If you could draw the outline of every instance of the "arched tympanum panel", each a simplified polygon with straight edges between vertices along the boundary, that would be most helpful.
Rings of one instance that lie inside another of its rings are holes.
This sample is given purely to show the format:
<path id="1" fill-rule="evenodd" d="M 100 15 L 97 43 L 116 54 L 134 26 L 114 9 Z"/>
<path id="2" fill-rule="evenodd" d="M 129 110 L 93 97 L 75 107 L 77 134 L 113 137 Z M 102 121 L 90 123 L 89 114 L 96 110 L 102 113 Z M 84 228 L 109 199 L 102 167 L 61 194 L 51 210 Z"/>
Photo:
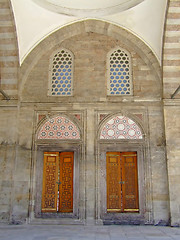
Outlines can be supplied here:
<path id="1" fill-rule="evenodd" d="M 57 116 L 52 118 L 51 118 L 45 122 L 38 132 L 38 134 L 37 138 L 40 139 L 80 139 L 80 132 L 78 127 L 69 119 L 65 117 L 61 116 Z"/>
<path id="2" fill-rule="evenodd" d="M 107 122 L 105 124 L 102 129 L 100 133 L 100 139 L 142 139 L 143 137 L 143 136 L 142 132 L 139 126 L 131 119 L 125 116 L 115 116 Z"/>

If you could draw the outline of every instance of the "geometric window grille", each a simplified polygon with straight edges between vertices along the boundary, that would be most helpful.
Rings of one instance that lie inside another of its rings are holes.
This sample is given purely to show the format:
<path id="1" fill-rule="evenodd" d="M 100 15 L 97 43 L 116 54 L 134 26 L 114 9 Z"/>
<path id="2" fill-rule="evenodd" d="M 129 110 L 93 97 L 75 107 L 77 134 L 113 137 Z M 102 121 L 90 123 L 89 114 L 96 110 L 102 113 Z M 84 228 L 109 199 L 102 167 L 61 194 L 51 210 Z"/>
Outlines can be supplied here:
<path id="1" fill-rule="evenodd" d="M 56 52 L 51 59 L 50 68 L 49 95 L 54 96 L 70 96 L 72 95 L 73 83 L 73 60 L 74 58 L 72 53 L 68 50 L 63 48 Z"/>
<path id="2" fill-rule="evenodd" d="M 120 48 L 114 49 L 108 53 L 108 62 L 107 60 L 108 67 L 107 65 L 108 71 L 108 80 L 107 87 L 108 85 L 107 94 L 110 95 L 117 95 L 115 96 L 122 95 L 132 95 L 133 90 L 132 88 L 132 84 L 131 57 L 129 53 L 126 50 Z"/>
<path id="3" fill-rule="evenodd" d="M 142 139 L 143 137 L 142 131 L 141 130 L 139 126 L 131 119 L 125 116 L 118 116 L 114 117 L 107 122 L 106 122 L 101 131 L 100 135 L 100 139 Z"/>
<path id="4" fill-rule="evenodd" d="M 70 140 L 77 139 L 75 140 L 80 139 L 80 132 L 78 127 L 69 119 L 65 117 L 61 116 L 56 116 L 46 121 L 40 129 L 38 133 L 38 139 L 72 139 Z"/>

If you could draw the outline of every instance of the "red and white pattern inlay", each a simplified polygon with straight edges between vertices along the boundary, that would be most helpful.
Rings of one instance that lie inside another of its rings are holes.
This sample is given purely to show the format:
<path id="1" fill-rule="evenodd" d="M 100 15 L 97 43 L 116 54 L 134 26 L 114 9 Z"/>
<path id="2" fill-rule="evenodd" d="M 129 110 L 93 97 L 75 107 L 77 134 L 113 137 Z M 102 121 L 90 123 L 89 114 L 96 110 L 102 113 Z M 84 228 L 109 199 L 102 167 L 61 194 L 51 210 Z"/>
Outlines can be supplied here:
<path id="1" fill-rule="evenodd" d="M 80 133 L 78 127 L 70 120 L 67 118 L 58 116 L 48 120 L 41 128 L 38 134 L 38 139 L 80 139 Z"/>
<path id="2" fill-rule="evenodd" d="M 113 118 L 106 123 L 103 128 L 100 135 L 100 139 L 141 139 L 143 138 L 141 130 L 137 124 L 132 120 L 127 117 L 123 116 L 117 116 Z"/>

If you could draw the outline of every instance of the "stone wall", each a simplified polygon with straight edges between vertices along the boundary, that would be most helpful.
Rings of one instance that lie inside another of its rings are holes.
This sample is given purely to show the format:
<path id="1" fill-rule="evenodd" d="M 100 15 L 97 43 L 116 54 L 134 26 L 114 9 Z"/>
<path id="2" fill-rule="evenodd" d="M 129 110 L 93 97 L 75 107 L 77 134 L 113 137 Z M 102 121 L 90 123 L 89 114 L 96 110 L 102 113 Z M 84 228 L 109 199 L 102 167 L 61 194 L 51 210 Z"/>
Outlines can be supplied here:
<path id="1" fill-rule="evenodd" d="M 0 160 L 1 164 L 0 177 L 0 186 L 1 192 L 0 190 L 1 195 L 0 206 L 0 212 L 1 212 L 0 216 L 0 221 L 4 222 L 8 222 L 11 221 L 12 213 L 13 201 L 13 197 L 14 175 L 14 170 L 16 155 L 17 130 L 17 108 L 15 107 L 1 107 L 0 110 L 0 133 L 1 131 L 0 138 Z"/>
<path id="2" fill-rule="evenodd" d="M 179 173 L 180 145 L 180 139 L 179 135 L 180 129 L 180 120 L 179 122 L 180 114 L 179 110 L 180 106 L 180 92 L 175 95 L 173 99 L 171 98 L 176 90 L 180 85 L 180 79 L 179 81 L 180 74 L 180 70 L 179 66 L 180 60 L 180 49 L 179 45 L 180 37 L 180 25 L 179 21 L 180 15 L 180 1 L 176 0 L 169 0 L 169 7 L 167 13 L 167 17 L 165 31 L 163 62 L 163 80 L 164 90 L 163 88 L 164 96 L 164 108 L 165 128 L 167 152 L 168 171 L 169 183 L 170 201 L 171 223 L 172 226 L 180 226 L 180 206 L 179 187 L 180 177 Z"/>
<path id="3" fill-rule="evenodd" d="M 167 155 L 168 170 L 169 184 L 170 199 L 171 221 L 171 225 L 174 226 L 179 226 L 180 224 L 179 210 L 180 206 L 180 200 L 178 192 L 179 192 L 180 188 L 179 184 L 178 184 L 180 180 L 180 166 L 179 162 L 180 156 L 180 138 L 179 134 L 180 130 L 180 104 L 175 106 L 166 103 L 166 105 L 164 111 L 165 118 L 166 132 Z"/>
<path id="4" fill-rule="evenodd" d="M 98 186 L 99 192 L 96 191 L 97 181 L 97 174 L 99 162 L 99 158 L 96 159 L 96 151 L 98 147 L 95 141 L 99 127 L 98 122 L 96 122 L 97 112 L 104 112 L 105 115 L 112 114 L 116 114 L 122 110 L 127 114 L 132 114 L 136 109 L 140 114 L 144 113 L 145 118 L 142 123 L 145 129 L 146 142 L 144 143 L 143 152 L 144 170 L 142 176 L 143 186 L 146 186 L 144 196 L 141 196 L 144 207 L 139 222 L 131 216 L 126 220 L 132 223 L 143 223 L 168 224 L 169 220 L 168 183 L 167 184 L 164 129 L 161 97 L 162 91 L 162 85 L 160 75 L 160 69 L 156 60 L 152 53 L 147 54 L 147 47 L 132 35 L 125 31 L 115 26 L 105 23 L 91 20 L 74 24 L 56 32 L 43 41 L 40 45 L 36 47 L 23 63 L 21 70 L 20 88 L 22 105 L 22 114 L 24 108 L 29 109 L 34 109 L 36 117 L 31 121 L 33 122 L 41 112 L 46 115 L 61 114 L 70 114 L 70 112 L 83 112 L 86 116 L 83 121 L 82 126 L 86 126 L 86 128 L 82 128 L 84 133 L 82 161 L 84 165 L 80 165 L 86 175 L 84 184 L 86 195 L 80 195 L 83 196 L 79 209 L 86 205 L 85 212 L 86 220 L 90 222 L 97 218 L 101 218 L 102 214 L 98 216 L 96 206 L 99 194 L 102 190 L 102 186 Z M 112 49 L 118 46 L 128 50 L 132 57 L 132 67 L 134 96 L 115 97 L 107 96 L 106 92 L 107 88 L 107 68 L 106 64 L 107 58 L 107 53 Z M 49 59 L 52 53 L 63 46 L 74 54 L 74 75 L 73 96 L 69 97 L 58 97 L 48 96 Z M 31 127 L 29 126 L 27 134 L 22 133 L 20 137 L 30 136 Z M 117 145 L 117 150 L 125 145 L 122 142 Z M 32 162 L 38 159 L 32 157 Z M 120 217 L 118 221 L 125 221 Z M 34 135 L 34 140 L 36 139 L 36 135 Z M 33 202 L 37 199 L 33 198 Z"/>
<path id="5" fill-rule="evenodd" d="M 121 223 L 126 219 L 128 223 L 169 224 L 169 207 L 167 173 L 165 150 L 164 123 L 163 114 L 161 73 L 158 61 L 146 45 L 135 36 L 123 29 L 108 23 L 94 20 L 88 20 L 67 26 L 52 34 L 38 45 L 27 57 L 20 68 L 19 91 L 19 101 L 1 102 L 1 112 L 3 116 L 0 127 L 1 150 L 1 161 L 4 165 L 4 170 L 1 174 L 1 182 L 2 196 L 0 203 L 3 221 L 7 221 L 15 223 L 25 222 L 27 218 L 34 221 L 34 211 L 37 200 L 36 187 L 38 179 L 36 163 L 43 160 L 42 156 L 38 155 L 38 143 L 36 137 L 36 133 L 38 125 L 38 118 L 41 114 L 45 116 L 61 114 L 79 114 L 83 117 L 81 121 L 82 136 L 82 142 L 78 149 L 80 158 L 79 170 L 82 182 L 79 183 L 80 199 L 78 205 L 81 221 L 86 217 L 86 222 L 92 223 L 95 219 L 100 222 L 102 214 L 98 212 L 101 207 L 101 192 L 105 190 L 103 185 L 98 185 L 102 174 L 98 175 L 101 152 L 97 151 L 100 143 L 97 135 L 100 125 L 98 118 L 99 113 L 109 116 L 121 113 L 125 115 L 130 115 L 136 119 L 136 114 L 143 116 L 140 120 L 144 135 L 143 143 L 125 141 L 109 143 L 108 147 L 129 151 L 135 147 L 140 151 L 142 166 L 141 176 L 142 184 L 140 200 L 143 206 L 139 216 L 139 222 L 135 220 L 135 215 L 131 214 L 121 217 L 113 216 Z M 107 86 L 106 73 L 107 69 L 106 64 L 108 51 L 117 46 L 127 49 L 132 56 L 133 96 L 123 96 L 113 97 L 106 94 Z M 64 47 L 71 50 L 74 55 L 74 92 L 72 97 L 58 97 L 48 96 L 49 59 L 52 53 L 60 47 Z M 41 144 L 42 149 L 69 149 L 69 142 L 64 142 L 64 148 L 60 142 L 45 142 Z M 61 223 L 73 222 L 65 218 Z"/>
<path id="6" fill-rule="evenodd" d="M 18 76 L 17 78 L 18 72 L 18 68 L 19 64 L 18 59 L 18 53 L 17 40 L 15 24 L 13 15 L 10 1 L 8 0 L 0 0 L 0 89 L 1 89 L 12 99 L 17 99 L 18 91 Z M 0 99 L 4 99 L 4 98 L 0 92 Z"/>
<path id="7" fill-rule="evenodd" d="M 0 113 L 1 118 L 0 119 L 0 159 L 1 165 L 0 182 L 1 196 L 0 205 L 1 217 L 0 221 L 5 222 L 20 223 L 25 222 L 28 214 L 29 198 L 30 169 L 32 149 L 32 137 L 28 137 L 32 134 L 32 115 L 29 108 L 27 113 L 24 109 L 23 111 L 23 115 L 19 114 L 17 104 L 15 101 L 14 106 L 11 102 L 8 107 L 1 104 Z M 28 115 L 30 115 L 30 123 L 28 127 Z M 27 131 L 29 129 L 30 133 L 29 136 Z M 27 129 L 25 132 L 24 129 Z"/>
<path id="8" fill-rule="evenodd" d="M 59 101 L 64 102 L 68 101 L 73 102 L 109 101 L 121 101 L 125 99 L 133 101 L 140 100 L 161 99 L 161 84 L 159 79 L 153 74 L 151 65 L 146 63 L 134 49 L 132 45 L 128 45 L 122 40 L 117 40 L 107 36 L 94 33 L 86 33 L 71 38 L 62 42 L 50 49 L 47 45 L 47 51 L 39 60 L 27 77 L 21 97 L 22 101 L 29 102 L 29 101 L 36 102 L 50 102 Z M 132 97 L 107 97 L 107 53 L 112 49 L 119 46 L 119 47 L 127 49 L 131 53 L 132 59 L 133 88 L 134 96 Z M 59 47 L 64 47 L 71 50 L 74 55 L 74 74 L 73 97 L 57 98 L 59 97 L 48 96 L 49 66 L 49 59 L 52 53 L 56 48 L 57 52 Z M 61 31 L 59 31 L 60 36 Z"/>
<path id="9" fill-rule="evenodd" d="M 17 122 L 18 114 L 17 101 L 16 101 L 18 93 L 18 76 L 17 78 L 18 70 L 18 53 L 16 32 L 14 19 L 10 2 L 9 0 L 0 0 L 0 161 L 1 165 L 0 178 L 0 188 L 1 192 L 0 203 L 0 222 L 13 222 L 14 193 L 15 177 L 15 167 L 17 158 L 16 158 L 18 138 L 18 120 Z M 5 95 L 1 94 L 5 92 Z"/>

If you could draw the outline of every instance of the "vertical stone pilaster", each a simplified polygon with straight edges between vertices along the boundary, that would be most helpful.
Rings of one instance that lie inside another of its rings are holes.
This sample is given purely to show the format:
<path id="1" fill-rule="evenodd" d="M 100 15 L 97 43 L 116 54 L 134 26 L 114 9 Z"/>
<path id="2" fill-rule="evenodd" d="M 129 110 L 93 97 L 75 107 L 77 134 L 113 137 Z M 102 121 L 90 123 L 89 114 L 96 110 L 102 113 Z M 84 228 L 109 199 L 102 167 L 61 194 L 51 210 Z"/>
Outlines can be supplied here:
<path id="1" fill-rule="evenodd" d="M 87 155 L 86 164 L 86 223 L 89 224 L 94 224 L 95 216 L 95 168 L 96 168 L 95 164 L 94 149 L 94 139 L 95 135 L 94 128 L 95 127 L 94 122 L 94 109 L 88 109 L 87 112 L 87 140 L 86 151 Z"/>
<path id="2" fill-rule="evenodd" d="M 18 66 L 19 68 L 18 51 L 17 40 L 15 24 L 14 17 L 12 11 L 11 4 L 9 0 L 3 0 L 5 1 L 0 0 L 0 8 L 1 12 L 0 17 L 0 87 L 5 93 L 7 95 L 12 99 L 17 99 L 18 93 Z M 0 94 L 0 99 L 4 99 L 4 95 Z"/>
<path id="3" fill-rule="evenodd" d="M 164 43 L 163 58 L 163 72 L 164 112 L 165 129 L 166 139 L 167 162 L 168 168 L 169 192 L 170 203 L 171 223 L 172 226 L 180 226 L 180 195 L 179 197 L 180 185 L 178 184 L 180 181 L 180 166 L 179 162 L 180 152 L 180 119 L 180 91 L 172 98 L 171 98 L 174 93 L 178 88 L 180 84 L 180 25 L 180 0 L 169 0 L 169 7 L 167 11 L 167 17 L 166 22 Z"/>

